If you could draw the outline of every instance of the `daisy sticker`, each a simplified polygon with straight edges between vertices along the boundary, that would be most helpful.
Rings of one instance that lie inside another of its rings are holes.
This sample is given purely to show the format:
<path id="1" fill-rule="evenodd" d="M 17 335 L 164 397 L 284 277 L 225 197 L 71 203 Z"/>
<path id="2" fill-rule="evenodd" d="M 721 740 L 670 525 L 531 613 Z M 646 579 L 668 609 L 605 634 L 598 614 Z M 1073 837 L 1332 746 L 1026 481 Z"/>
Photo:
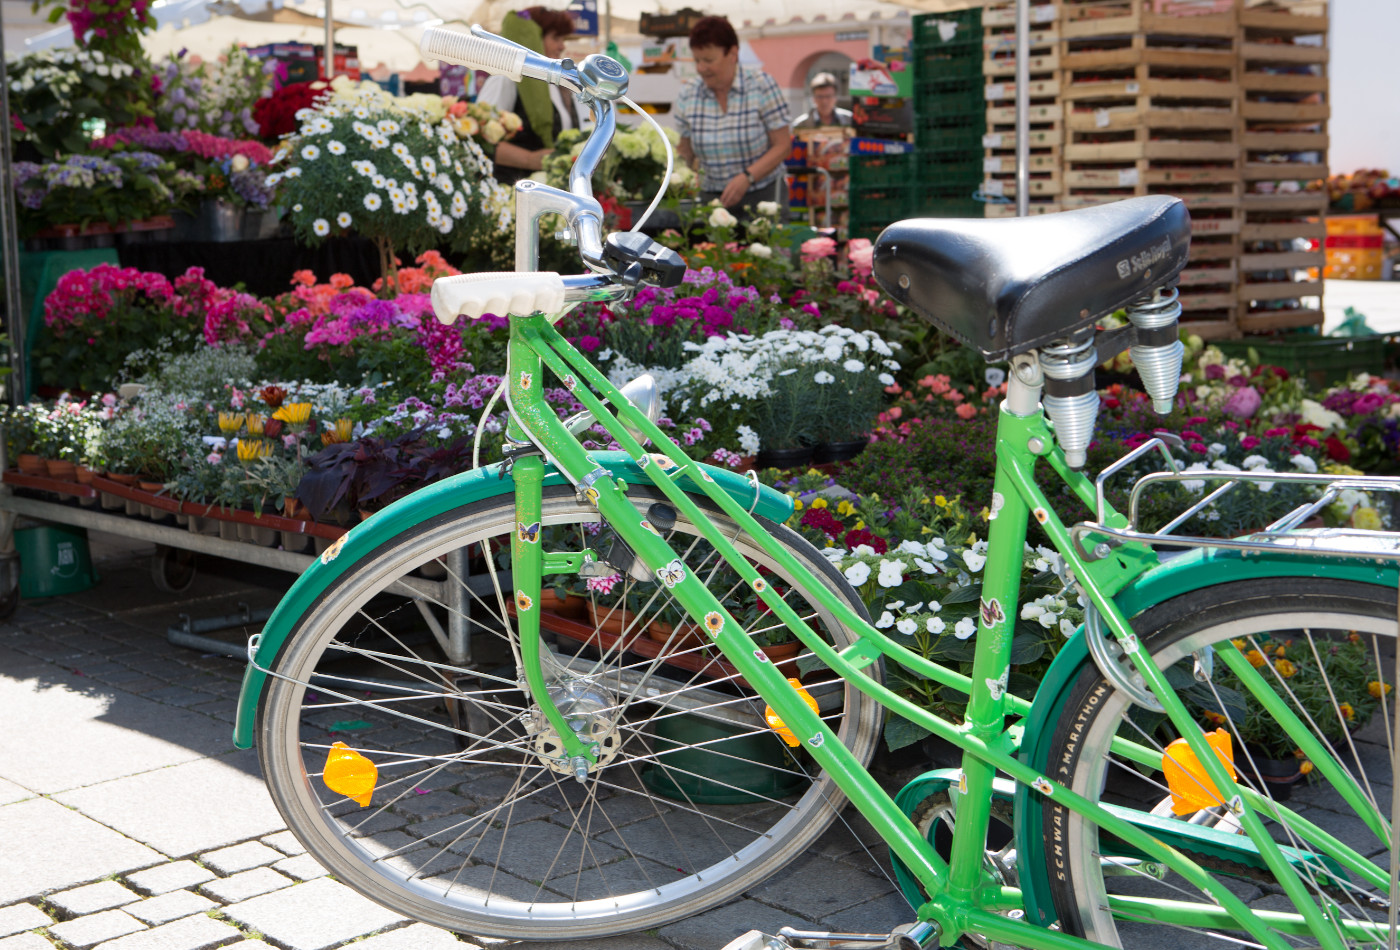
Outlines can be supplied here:
<path id="1" fill-rule="evenodd" d="M 764 592 L 767 588 L 766 581 L 760 577 L 754 580 L 751 585 L 754 591 L 760 593 Z"/>
<path id="2" fill-rule="evenodd" d="M 704 625 L 711 639 L 716 639 L 724 626 L 724 620 L 721 614 L 717 611 L 710 611 L 704 617 Z"/>
<path id="3" fill-rule="evenodd" d="M 521 371 L 519 379 L 519 385 L 522 390 L 529 390 L 532 385 L 532 374 L 525 371 Z"/>
<path id="4" fill-rule="evenodd" d="M 524 612 L 531 610 L 533 603 L 531 598 L 523 591 L 517 591 L 516 598 L 516 606 L 519 611 Z"/>

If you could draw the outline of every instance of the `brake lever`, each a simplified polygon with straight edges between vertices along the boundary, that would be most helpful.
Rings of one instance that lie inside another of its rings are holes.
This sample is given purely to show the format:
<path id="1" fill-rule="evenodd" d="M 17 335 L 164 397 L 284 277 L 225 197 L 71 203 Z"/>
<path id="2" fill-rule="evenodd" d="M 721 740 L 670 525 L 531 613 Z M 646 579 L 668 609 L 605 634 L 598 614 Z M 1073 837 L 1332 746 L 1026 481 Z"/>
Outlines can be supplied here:
<path id="1" fill-rule="evenodd" d="M 603 259 L 623 283 L 635 286 L 651 277 L 650 282 L 664 288 L 674 287 L 682 283 L 686 270 L 686 262 L 679 254 L 640 232 L 612 232 L 606 238 Z"/>

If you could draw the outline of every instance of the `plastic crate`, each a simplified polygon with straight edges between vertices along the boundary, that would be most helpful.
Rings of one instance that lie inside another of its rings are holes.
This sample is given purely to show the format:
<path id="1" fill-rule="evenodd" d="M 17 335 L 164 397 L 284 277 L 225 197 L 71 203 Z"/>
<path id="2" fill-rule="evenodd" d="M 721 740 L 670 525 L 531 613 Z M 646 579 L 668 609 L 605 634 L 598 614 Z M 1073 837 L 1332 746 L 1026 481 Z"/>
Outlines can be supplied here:
<path id="1" fill-rule="evenodd" d="M 912 40 L 914 44 L 922 46 L 947 45 L 964 41 L 971 37 L 975 37 L 979 43 L 983 34 L 982 23 L 982 13 L 979 7 L 966 10 L 946 13 L 917 15 L 912 18 Z M 951 28 L 943 24 L 952 24 Z"/>
<path id="2" fill-rule="evenodd" d="M 970 195 L 981 187 L 985 177 L 980 164 L 955 163 L 921 163 L 915 170 L 913 179 L 917 187 L 925 192 L 933 192 L 942 195 Z"/>
<path id="3" fill-rule="evenodd" d="M 941 103 L 956 103 L 960 108 L 974 103 L 986 110 L 985 84 L 980 69 L 974 74 L 944 78 L 935 77 L 916 81 L 914 98 L 915 114 L 919 116 L 930 116 L 943 113 L 938 108 Z"/>
<path id="4" fill-rule="evenodd" d="M 850 182 L 853 188 L 862 188 L 892 185 L 909 184 L 915 163 L 915 153 L 903 154 L 875 155 L 864 156 L 852 155 L 849 161 Z"/>
<path id="5" fill-rule="evenodd" d="M 1310 385 L 1319 387 L 1330 383 L 1342 381 L 1360 372 L 1380 375 L 1400 351 L 1400 334 L 1377 334 L 1360 337 L 1322 337 L 1306 334 L 1274 338 L 1246 338 L 1213 342 L 1228 357 L 1251 358 L 1250 350 L 1261 363 L 1280 366 L 1296 376 L 1302 376 Z"/>
<path id="6" fill-rule="evenodd" d="M 909 184 L 890 184 L 874 186 L 860 186 L 852 183 L 849 193 L 849 205 L 852 219 L 891 221 L 910 216 L 915 189 Z"/>
<path id="7" fill-rule="evenodd" d="M 928 156 L 942 156 L 941 161 L 948 161 L 950 157 L 980 167 L 983 151 L 982 141 L 985 125 L 979 121 L 956 122 L 950 123 L 935 120 L 920 122 L 916 129 L 916 148 L 920 154 Z"/>
<path id="8" fill-rule="evenodd" d="M 942 50 L 915 50 L 913 56 L 914 81 L 917 85 L 927 81 L 962 79 L 964 78 L 981 80 L 983 73 L 983 63 L 980 55 L 981 49 L 980 45 L 967 47 L 978 55 L 961 56 Z"/>

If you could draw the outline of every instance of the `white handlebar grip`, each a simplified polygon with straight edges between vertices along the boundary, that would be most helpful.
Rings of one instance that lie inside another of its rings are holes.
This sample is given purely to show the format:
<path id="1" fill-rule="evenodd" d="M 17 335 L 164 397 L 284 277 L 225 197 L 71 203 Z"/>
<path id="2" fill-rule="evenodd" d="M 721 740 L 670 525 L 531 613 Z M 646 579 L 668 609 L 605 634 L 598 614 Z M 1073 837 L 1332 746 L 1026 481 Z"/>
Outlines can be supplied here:
<path id="1" fill-rule="evenodd" d="M 525 316 L 538 312 L 561 313 L 566 305 L 564 284 L 559 274 L 554 272 L 503 272 L 458 275 L 436 279 L 432 285 L 431 302 L 437 318 L 444 324 L 452 324 L 460 315 L 475 319 L 487 313 L 501 316 L 512 314 Z"/>
<path id="2" fill-rule="evenodd" d="M 514 45 L 442 28 L 427 28 L 420 39 L 420 52 L 424 58 L 475 68 L 491 73 L 504 75 L 517 83 L 521 80 L 526 51 Z"/>

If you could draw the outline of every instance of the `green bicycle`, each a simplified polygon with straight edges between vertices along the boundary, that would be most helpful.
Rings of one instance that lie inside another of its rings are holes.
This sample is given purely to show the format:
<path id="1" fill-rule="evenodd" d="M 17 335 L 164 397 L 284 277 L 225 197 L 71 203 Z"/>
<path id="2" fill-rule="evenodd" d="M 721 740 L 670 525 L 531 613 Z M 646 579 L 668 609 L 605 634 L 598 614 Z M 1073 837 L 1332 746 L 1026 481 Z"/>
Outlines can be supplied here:
<path id="1" fill-rule="evenodd" d="M 619 391 L 552 326 L 575 301 L 623 299 L 641 283 L 678 284 L 684 263 L 638 233 L 605 235 L 588 180 L 611 139 L 627 73 L 607 57 L 550 61 L 476 29 L 471 36 L 427 30 L 428 57 L 561 84 L 589 101 L 598 124 L 564 189 L 518 184 L 517 273 L 449 277 L 432 290 L 439 318 L 510 313 L 506 459 L 419 491 L 356 527 L 299 578 L 251 646 L 234 738 L 244 748 L 256 739 L 269 790 L 291 829 L 342 882 L 407 916 L 473 935 L 564 940 L 653 928 L 705 910 L 753 886 L 805 851 L 850 802 L 889 848 L 917 923 L 876 935 L 750 934 L 732 946 L 926 947 L 965 939 L 1055 950 L 1141 940 L 1143 927 L 1170 927 L 1187 946 L 1395 946 L 1396 843 L 1391 831 L 1397 566 L 1392 535 L 1293 530 L 1344 489 L 1400 490 L 1400 481 L 1269 475 L 1318 483 L 1319 498 L 1254 536 L 1223 542 L 1136 530 L 1136 498 L 1154 483 L 1185 477 L 1172 467 L 1138 482 L 1128 517 L 1106 505 L 1105 480 L 1163 446 L 1154 439 L 1092 481 L 1081 472 L 1097 409 L 1093 366 L 1129 345 L 1153 400 L 1170 406 L 1182 362 L 1173 279 L 1186 262 L 1190 221 L 1180 201 L 1156 197 L 1021 221 L 907 221 L 889 227 L 876 246 L 876 276 L 893 296 L 994 359 L 1010 360 L 972 675 L 966 676 L 907 651 L 875 628 L 845 578 L 784 522 L 789 499 L 747 478 L 693 461 L 655 425 L 656 395 L 645 378 Z M 1064 559 L 1067 583 L 1089 604 L 1086 626 L 1061 650 L 1032 702 L 1006 691 L 1024 541 L 1033 516 Z M 1257 652 L 1286 639 L 1301 663 L 1352 644 L 1378 696 L 1371 723 L 1355 730 L 1329 679 L 1320 717 Z M 891 798 L 867 772 L 888 709 L 962 749 L 961 768 L 926 774 Z M 1236 728 L 1243 716 L 1262 717 L 1312 765 L 1312 780 L 1285 802 Z M 891 661 L 969 696 L 964 722 L 941 720 L 883 685 Z M 547 211 L 565 216 L 589 274 L 535 274 L 537 219 Z M 541 620 L 555 578 L 588 578 L 588 617 Z M 1037 467 L 1063 479 L 1096 516 L 1067 527 L 1036 483 Z M 800 689 L 760 645 L 783 627 L 801 640 Z M 562 422 L 542 397 L 547 374 L 572 391 L 588 412 Z M 622 451 L 585 451 L 575 433 L 601 422 Z M 1095 336 L 1094 320 L 1123 306 L 1131 325 Z M 1235 472 L 1178 523 L 1250 475 Z M 1208 737 L 1200 710 L 1222 723 Z M 1160 546 L 1189 549 L 1163 561 Z"/>

